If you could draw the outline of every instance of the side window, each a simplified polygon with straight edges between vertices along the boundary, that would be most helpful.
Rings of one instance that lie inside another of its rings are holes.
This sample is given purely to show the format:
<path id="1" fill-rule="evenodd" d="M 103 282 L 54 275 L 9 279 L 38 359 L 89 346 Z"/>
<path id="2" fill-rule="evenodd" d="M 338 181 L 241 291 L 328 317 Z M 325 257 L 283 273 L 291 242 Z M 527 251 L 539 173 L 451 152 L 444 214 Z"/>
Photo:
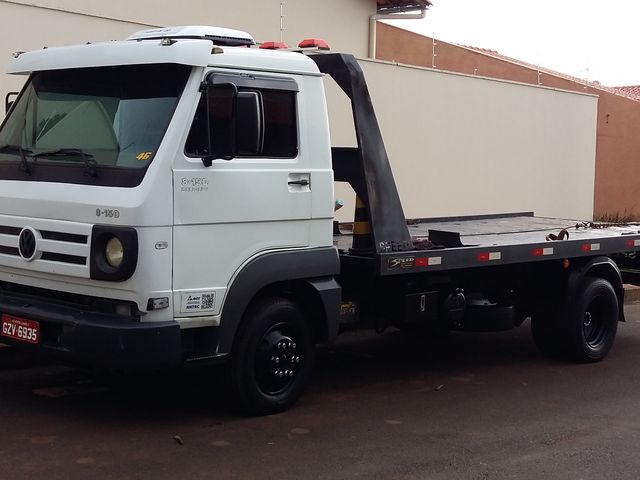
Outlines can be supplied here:
<path id="1" fill-rule="evenodd" d="M 298 152 L 298 146 L 296 114 L 296 92 L 271 90 L 263 90 L 262 94 L 264 113 L 264 142 L 262 156 L 269 157 L 291 158 L 296 156 Z"/>
<path id="2" fill-rule="evenodd" d="M 296 97 L 296 92 L 291 90 L 261 89 L 246 87 L 238 87 L 238 92 L 256 92 L 262 111 L 262 121 L 261 125 L 263 142 L 257 153 L 248 155 L 241 152 L 233 152 L 229 141 L 236 135 L 241 135 L 243 124 L 235 118 L 234 97 L 232 88 L 210 88 L 207 95 L 202 95 L 185 147 L 186 156 L 196 157 L 211 156 L 216 158 L 245 157 L 294 158 L 298 153 L 298 139 Z"/>

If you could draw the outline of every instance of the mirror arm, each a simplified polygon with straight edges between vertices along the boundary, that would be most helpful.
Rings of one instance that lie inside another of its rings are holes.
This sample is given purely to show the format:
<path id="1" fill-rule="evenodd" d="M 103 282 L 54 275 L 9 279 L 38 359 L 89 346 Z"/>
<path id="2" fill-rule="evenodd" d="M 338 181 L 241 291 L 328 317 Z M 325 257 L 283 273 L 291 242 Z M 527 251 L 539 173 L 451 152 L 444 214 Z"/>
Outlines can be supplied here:
<path id="1" fill-rule="evenodd" d="M 5 113 L 6 115 L 9 111 L 14 102 L 11 99 L 12 96 L 18 96 L 20 92 L 10 92 L 6 94 L 5 99 Z"/>
<path id="2" fill-rule="evenodd" d="M 207 148 L 209 155 L 203 156 L 202 161 L 205 167 L 211 167 L 213 158 L 211 154 L 211 148 L 212 144 L 211 139 L 210 125 L 209 106 L 209 85 L 205 80 L 201 84 L 200 89 L 201 95 L 205 96 L 204 97 L 204 105 L 205 125 L 207 144 Z"/>

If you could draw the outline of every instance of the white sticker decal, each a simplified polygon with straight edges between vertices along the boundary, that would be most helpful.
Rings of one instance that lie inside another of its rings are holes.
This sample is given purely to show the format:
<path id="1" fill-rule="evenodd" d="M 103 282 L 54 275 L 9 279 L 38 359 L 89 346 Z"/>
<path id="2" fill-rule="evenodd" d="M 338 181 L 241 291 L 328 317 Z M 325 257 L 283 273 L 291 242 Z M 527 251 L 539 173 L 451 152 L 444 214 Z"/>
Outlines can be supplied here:
<path id="1" fill-rule="evenodd" d="M 197 293 L 183 293 L 181 296 L 181 313 L 187 313 L 201 311 L 212 311 L 215 307 L 215 292 L 199 292 Z"/>

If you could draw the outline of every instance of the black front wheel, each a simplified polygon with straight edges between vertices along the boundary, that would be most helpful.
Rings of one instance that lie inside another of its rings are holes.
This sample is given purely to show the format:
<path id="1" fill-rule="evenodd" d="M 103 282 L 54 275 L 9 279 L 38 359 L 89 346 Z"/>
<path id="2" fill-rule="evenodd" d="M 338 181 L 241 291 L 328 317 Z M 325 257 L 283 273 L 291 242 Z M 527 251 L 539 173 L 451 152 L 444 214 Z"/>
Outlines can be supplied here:
<path id="1" fill-rule="evenodd" d="M 248 309 L 234 345 L 230 367 L 233 393 L 243 409 L 252 414 L 263 415 L 285 411 L 297 401 L 309 378 L 314 364 L 315 350 L 309 326 L 301 309 L 293 302 L 284 298 L 270 297 L 258 300 Z"/>

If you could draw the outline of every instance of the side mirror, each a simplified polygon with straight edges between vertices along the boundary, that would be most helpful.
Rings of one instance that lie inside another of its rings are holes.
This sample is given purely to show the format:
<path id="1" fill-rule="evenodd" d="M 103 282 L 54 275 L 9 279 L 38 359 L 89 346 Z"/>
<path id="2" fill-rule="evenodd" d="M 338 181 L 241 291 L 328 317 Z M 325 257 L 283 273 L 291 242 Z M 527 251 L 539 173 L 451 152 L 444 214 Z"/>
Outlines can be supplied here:
<path id="1" fill-rule="evenodd" d="M 207 109 L 207 113 L 203 115 L 206 119 L 202 126 L 206 131 L 202 137 L 206 139 L 207 147 L 203 149 L 208 153 L 202 156 L 203 164 L 207 167 L 211 166 L 213 160 L 218 159 L 230 160 L 239 155 L 256 155 L 262 151 L 264 134 L 264 118 L 262 98 L 258 91 L 247 91 L 239 92 L 235 84 L 229 83 L 206 85 L 203 90 L 204 104 Z"/>
<path id="2" fill-rule="evenodd" d="M 6 94 L 5 99 L 5 114 L 7 114 L 11 108 L 16 98 L 12 99 L 12 97 L 17 97 L 19 93 L 20 92 L 10 92 Z"/>

